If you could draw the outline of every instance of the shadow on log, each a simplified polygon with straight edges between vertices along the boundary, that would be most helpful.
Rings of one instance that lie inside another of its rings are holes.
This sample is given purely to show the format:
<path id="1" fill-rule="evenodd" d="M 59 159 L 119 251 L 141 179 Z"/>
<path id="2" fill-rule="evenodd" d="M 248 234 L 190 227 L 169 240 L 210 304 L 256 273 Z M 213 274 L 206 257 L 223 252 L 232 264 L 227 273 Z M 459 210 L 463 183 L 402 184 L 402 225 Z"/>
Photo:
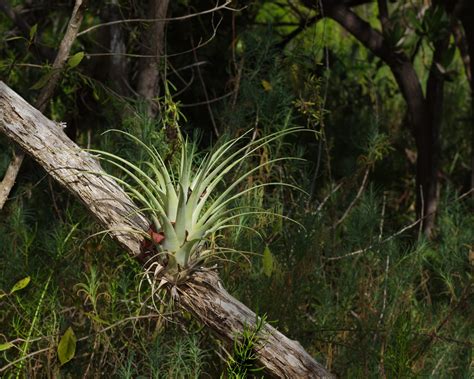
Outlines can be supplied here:
<path id="1" fill-rule="evenodd" d="M 86 207 L 119 244 L 131 255 L 136 258 L 140 253 L 140 235 L 135 231 L 148 229 L 149 221 L 139 213 L 135 205 L 113 179 L 96 173 L 103 172 L 96 158 L 83 150 L 67 137 L 60 126 L 45 117 L 6 85 L 0 81 L 0 131 L 43 167 L 50 175 L 83 202 Z M 179 286 L 179 305 L 185 310 L 191 313 L 224 341 L 229 343 L 246 328 L 254 328 L 257 316 L 243 304 L 231 296 L 223 287 L 216 273 L 208 270 L 195 273 L 191 279 Z M 267 323 L 261 331 L 260 345 L 256 351 L 259 362 L 270 376 L 288 378 L 332 378 L 333 376 L 307 353 L 298 342 L 291 340 Z"/>

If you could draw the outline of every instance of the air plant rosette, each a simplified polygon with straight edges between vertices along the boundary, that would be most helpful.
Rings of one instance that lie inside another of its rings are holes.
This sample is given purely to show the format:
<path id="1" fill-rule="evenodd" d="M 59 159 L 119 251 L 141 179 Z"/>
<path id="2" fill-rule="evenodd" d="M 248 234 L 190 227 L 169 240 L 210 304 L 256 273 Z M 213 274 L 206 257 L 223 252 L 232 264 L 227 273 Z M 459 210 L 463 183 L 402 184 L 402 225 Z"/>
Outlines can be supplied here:
<path id="1" fill-rule="evenodd" d="M 131 134 L 117 130 L 112 131 L 124 134 L 147 152 L 149 160 L 136 165 L 112 153 L 94 150 L 105 161 L 120 169 L 129 180 L 113 177 L 128 192 L 132 199 L 141 205 L 140 211 L 152 221 L 148 232 L 143 232 L 142 254 L 147 258 L 147 267 L 154 265 L 160 268 L 160 273 L 170 282 L 179 283 L 185 280 L 210 256 L 209 240 L 217 232 L 223 229 L 235 226 L 235 220 L 243 216 L 266 213 L 275 215 L 271 212 L 247 207 L 233 206 L 236 200 L 249 192 L 261 187 L 276 185 L 298 188 L 290 184 L 281 182 L 261 183 L 243 189 L 237 190 L 244 180 L 261 168 L 284 160 L 301 158 L 287 157 L 271 159 L 252 168 L 237 176 L 218 193 L 217 189 L 228 173 L 241 169 L 243 161 L 255 155 L 257 151 L 273 141 L 292 133 L 305 130 L 300 127 L 291 127 L 257 139 L 249 138 L 249 131 L 241 136 L 221 143 L 209 153 L 200 158 L 196 152 L 196 144 L 182 139 L 178 168 L 174 170 L 170 168 L 155 147 L 147 145 Z"/>

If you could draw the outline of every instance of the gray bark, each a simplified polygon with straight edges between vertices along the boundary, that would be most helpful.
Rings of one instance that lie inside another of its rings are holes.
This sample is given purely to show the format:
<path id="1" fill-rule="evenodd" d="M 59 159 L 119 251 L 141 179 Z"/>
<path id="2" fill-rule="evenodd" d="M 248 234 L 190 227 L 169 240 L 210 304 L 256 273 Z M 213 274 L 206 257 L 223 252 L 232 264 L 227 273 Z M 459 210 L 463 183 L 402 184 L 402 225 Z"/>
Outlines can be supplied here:
<path id="1" fill-rule="evenodd" d="M 145 231 L 150 224 L 114 180 L 104 174 L 96 158 L 83 150 L 68 138 L 56 123 L 48 119 L 30 105 L 6 85 L 0 81 L 0 132 L 4 134 L 35 160 L 56 180 L 81 201 L 100 223 L 125 250 L 134 257 L 140 257 L 140 245 L 142 237 L 136 231 Z M 224 341 L 231 342 L 246 328 L 255 327 L 256 315 L 243 304 L 228 294 L 222 286 L 216 273 L 206 270 L 198 271 L 187 281 L 176 288 L 179 294 L 179 306 L 191 313 Z M 262 331 L 259 348 L 255 351 L 259 362 L 270 376 L 286 378 L 333 378 L 331 374 L 305 351 L 298 342 L 291 340 L 267 324 Z"/>

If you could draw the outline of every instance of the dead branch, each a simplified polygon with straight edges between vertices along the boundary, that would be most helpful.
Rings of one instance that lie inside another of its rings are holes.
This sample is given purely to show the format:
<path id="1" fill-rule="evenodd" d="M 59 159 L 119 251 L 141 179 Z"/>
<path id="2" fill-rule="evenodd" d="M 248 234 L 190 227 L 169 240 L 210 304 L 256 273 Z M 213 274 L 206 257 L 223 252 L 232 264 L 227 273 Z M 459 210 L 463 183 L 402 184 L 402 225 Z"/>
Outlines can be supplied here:
<path id="1" fill-rule="evenodd" d="M 95 158 L 81 149 L 65 135 L 61 128 L 43 115 L 2 82 L 0 82 L 0 132 L 26 152 L 56 180 L 79 199 L 99 222 L 122 247 L 132 256 L 136 258 L 140 253 L 141 231 L 146 230 L 150 224 L 116 182 L 106 175 Z M 254 328 L 256 324 L 256 315 L 243 304 L 231 296 L 223 287 L 216 273 L 210 270 L 203 270 L 197 272 L 186 282 L 177 288 L 180 295 L 178 303 L 181 308 L 191 313 L 202 323 L 207 326 L 224 342 L 230 343 L 242 333 L 245 328 Z M 299 343 L 288 338 L 269 325 L 265 325 L 256 354 L 259 362 L 270 376 L 286 378 L 329 378 L 333 377 L 322 365 L 318 363 L 303 349 Z"/>
<path id="2" fill-rule="evenodd" d="M 42 88 L 36 103 L 37 108 L 43 113 L 46 108 L 47 104 L 53 95 L 55 89 L 60 77 L 61 72 L 68 58 L 73 43 L 82 22 L 85 3 L 83 0 L 76 0 L 76 2 L 65 34 L 61 43 L 52 68 L 53 73 L 46 85 Z M 0 185 L 0 210 L 2 209 L 15 183 L 19 171 L 24 158 L 24 152 L 18 151 L 10 163 L 5 176 Z"/>
<path id="3" fill-rule="evenodd" d="M 0 182 L 0 210 L 2 209 L 7 199 L 12 187 L 14 186 L 16 179 L 18 173 L 24 158 L 24 154 L 21 152 L 17 153 L 14 153 L 13 158 L 8 167 L 2 182 Z"/>

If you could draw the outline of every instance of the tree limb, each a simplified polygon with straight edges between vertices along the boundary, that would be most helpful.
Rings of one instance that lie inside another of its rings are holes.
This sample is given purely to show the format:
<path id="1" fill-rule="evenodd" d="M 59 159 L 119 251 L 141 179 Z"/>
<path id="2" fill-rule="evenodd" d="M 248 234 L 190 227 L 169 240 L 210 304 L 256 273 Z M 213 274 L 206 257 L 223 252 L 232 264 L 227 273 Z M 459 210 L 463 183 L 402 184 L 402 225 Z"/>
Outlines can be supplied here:
<path id="1" fill-rule="evenodd" d="M 35 109 L 1 81 L 0 84 L 0 132 L 4 134 L 13 142 L 17 144 L 45 169 L 49 174 L 82 202 L 105 229 L 110 231 L 111 236 L 134 258 L 140 257 L 140 243 L 143 237 L 139 232 L 147 230 L 150 224 L 143 216 L 117 183 L 104 173 L 95 157 L 83 151 L 63 133 L 62 129 Z M 254 328 L 256 323 L 256 315 L 243 304 L 228 294 L 224 289 L 216 273 L 203 269 L 194 274 L 190 279 L 176 288 L 179 293 L 178 303 L 181 308 L 195 315 L 198 320 L 207 326 L 223 341 L 230 343 L 242 333 L 245 328 Z M 258 348 L 255 352 L 259 361 L 270 376 L 290 378 L 333 378 L 331 374 L 305 351 L 298 342 L 291 340 L 268 324 L 263 328 Z"/>
<path id="2" fill-rule="evenodd" d="M 2 209 L 7 199 L 12 187 L 14 186 L 16 179 L 18 173 L 24 158 L 24 154 L 21 152 L 17 153 L 14 153 L 11 161 L 8 167 L 3 179 L 0 183 L 0 210 Z"/>
<path id="3" fill-rule="evenodd" d="M 61 72 L 68 58 L 73 43 L 82 22 L 85 5 L 82 0 L 76 0 L 76 2 L 65 34 L 62 40 L 52 68 L 53 73 L 46 85 L 42 88 L 36 103 L 37 108 L 42 112 L 46 109 L 47 103 L 52 97 L 57 84 L 60 78 Z M 2 209 L 14 185 L 24 157 L 24 152 L 18 151 L 7 169 L 7 173 L 0 184 L 0 210 Z"/>
<path id="4" fill-rule="evenodd" d="M 275 46 L 282 49 L 285 48 L 288 43 L 296 37 L 307 28 L 313 25 L 320 20 L 321 20 L 322 16 L 318 14 L 318 15 L 314 16 L 307 20 L 301 21 L 301 22 L 298 27 L 284 37 L 282 41 L 281 41 Z"/>
<path id="5" fill-rule="evenodd" d="M 75 40 L 83 19 L 84 11 L 87 1 L 80 0 L 76 0 L 70 20 L 65 34 L 60 44 L 59 49 L 52 67 L 52 74 L 46 85 L 43 88 L 37 100 L 36 105 L 39 110 L 43 112 L 46 107 L 47 103 L 52 96 L 56 86 L 61 76 L 61 72 L 69 56 L 72 45 Z"/>
<path id="6" fill-rule="evenodd" d="M 381 23 L 383 33 L 388 33 L 390 28 L 390 25 L 387 2 L 386 0 L 377 0 L 379 12 L 379 19 Z"/>

